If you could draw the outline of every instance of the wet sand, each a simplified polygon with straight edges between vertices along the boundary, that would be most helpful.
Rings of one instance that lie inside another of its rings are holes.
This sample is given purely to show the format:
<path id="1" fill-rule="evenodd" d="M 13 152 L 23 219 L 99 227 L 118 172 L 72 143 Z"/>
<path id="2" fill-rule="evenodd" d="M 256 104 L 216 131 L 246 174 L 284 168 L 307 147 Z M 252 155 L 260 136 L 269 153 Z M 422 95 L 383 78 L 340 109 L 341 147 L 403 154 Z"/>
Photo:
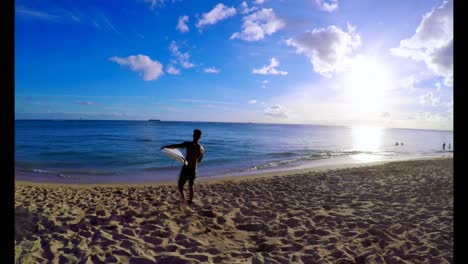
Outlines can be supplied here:
<path id="1" fill-rule="evenodd" d="M 453 263 L 453 159 L 436 159 L 432 160 L 407 161 L 343 169 L 279 173 L 265 177 L 246 177 L 196 182 L 194 205 L 181 205 L 175 184 L 133 185 L 66 185 L 17 182 L 15 189 L 15 258 L 17 263 L 117 263 L 374 263 Z"/>

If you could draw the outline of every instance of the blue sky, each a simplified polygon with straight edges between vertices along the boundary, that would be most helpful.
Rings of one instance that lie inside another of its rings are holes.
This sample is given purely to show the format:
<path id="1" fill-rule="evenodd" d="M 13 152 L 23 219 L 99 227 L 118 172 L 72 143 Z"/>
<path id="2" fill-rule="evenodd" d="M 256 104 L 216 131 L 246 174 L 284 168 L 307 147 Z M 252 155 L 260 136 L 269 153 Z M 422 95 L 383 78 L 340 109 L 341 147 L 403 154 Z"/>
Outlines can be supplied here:
<path id="1" fill-rule="evenodd" d="M 16 1 L 15 8 L 15 118 L 106 119 L 149 119 L 203 121 L 291 123 L 343 125 L 366 125 L 434 129 L 453 129 L 453 5 L 451 1 L 418 0 L 410 1 L 355 1 L 325 0 L 291 1 L 279 0 L 223 1 L 154 0 L 108 1 Z"/>

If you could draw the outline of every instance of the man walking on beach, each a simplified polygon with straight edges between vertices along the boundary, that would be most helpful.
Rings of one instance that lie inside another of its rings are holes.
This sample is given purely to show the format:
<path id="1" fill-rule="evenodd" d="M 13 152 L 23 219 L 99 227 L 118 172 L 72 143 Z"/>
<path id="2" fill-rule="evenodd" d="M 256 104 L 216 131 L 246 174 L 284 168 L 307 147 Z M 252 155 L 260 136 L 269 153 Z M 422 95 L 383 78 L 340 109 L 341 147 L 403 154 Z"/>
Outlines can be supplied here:
<path id="1" fill-rule="evenodd" d="M 189 205 L 193 203 L 193 196 L 194 192 L 193 187 L 196 176 L 197 170 L 197 164 L 201 162 L 203 158 L 204 152 L 204 148 L 199 142 L 202 131 L 196 128 L 193 132 L 193 141 L 187 141 L 180 144 L 174 144 L 162 147 L 160 149 L 167 148 L 186 148 L 186 164 L 182 166 L 179 176 L 178 183 L 178 187 L 181 197 L 182 201 L 185 202 L 185 198 L 183 190 L 184 186 L 187 181 L 189 182 L 189 199 L 187 202 Z"/>

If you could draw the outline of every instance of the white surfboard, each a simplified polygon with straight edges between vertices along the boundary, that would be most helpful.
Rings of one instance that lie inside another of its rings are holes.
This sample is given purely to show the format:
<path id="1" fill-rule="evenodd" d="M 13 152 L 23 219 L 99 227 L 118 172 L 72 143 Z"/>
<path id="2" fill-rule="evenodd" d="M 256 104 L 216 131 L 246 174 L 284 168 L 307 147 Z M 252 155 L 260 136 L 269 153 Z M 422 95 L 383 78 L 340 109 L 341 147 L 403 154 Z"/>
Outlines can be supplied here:
<path id="1" fill-rule="evenodd" d="M 187 161 L 185 159 L 183 155 L 179 149 L 165 148 L 161 149 L 161 151 L 169 157 L 183 164 L 187 165 Z"/>

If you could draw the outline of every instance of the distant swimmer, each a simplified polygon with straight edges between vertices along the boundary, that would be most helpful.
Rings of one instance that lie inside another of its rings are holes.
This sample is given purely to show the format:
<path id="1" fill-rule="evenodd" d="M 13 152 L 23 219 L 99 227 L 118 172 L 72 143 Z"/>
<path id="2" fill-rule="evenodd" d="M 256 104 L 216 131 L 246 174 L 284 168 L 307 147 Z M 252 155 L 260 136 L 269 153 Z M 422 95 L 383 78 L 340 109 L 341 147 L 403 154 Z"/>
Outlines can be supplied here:
<path id="1" fill-rule="evenodd" d="M 395 145 L 397 145 L 398 147 L 399 143 L 397 141 Z"/>
<path id="2" fill-rule="evenodd" d="M 400 145 L 404 145 L 402 141 Z"/>

